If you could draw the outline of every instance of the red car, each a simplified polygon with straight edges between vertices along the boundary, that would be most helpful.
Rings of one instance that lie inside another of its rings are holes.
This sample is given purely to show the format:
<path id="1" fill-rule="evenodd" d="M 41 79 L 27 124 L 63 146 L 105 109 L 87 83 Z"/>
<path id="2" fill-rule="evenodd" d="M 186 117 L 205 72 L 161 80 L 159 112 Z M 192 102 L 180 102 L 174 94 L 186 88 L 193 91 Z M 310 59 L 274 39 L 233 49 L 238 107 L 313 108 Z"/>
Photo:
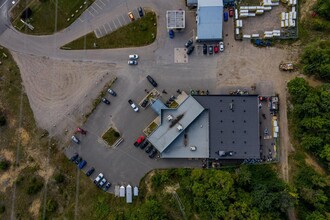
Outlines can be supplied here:
<path id="1" fill-rule="evenodd" d="M 216 45 L 214 47 L 214 53 L 218 53 L 219 51 L 219 47 L 220 46 Z"/>
<path id="2" fill-rule="evenodd" d="M 134 146 L 138 147 L 145 139 L 145 137 L 144 136 L 140 136 L 136 141 L 134 144 Z"/>
<path id="3" fill-rule="evenodd" d="M 232 17 L 234 16 L 234 9 L 233 8 L 229 8 L 229 16 Z"/>

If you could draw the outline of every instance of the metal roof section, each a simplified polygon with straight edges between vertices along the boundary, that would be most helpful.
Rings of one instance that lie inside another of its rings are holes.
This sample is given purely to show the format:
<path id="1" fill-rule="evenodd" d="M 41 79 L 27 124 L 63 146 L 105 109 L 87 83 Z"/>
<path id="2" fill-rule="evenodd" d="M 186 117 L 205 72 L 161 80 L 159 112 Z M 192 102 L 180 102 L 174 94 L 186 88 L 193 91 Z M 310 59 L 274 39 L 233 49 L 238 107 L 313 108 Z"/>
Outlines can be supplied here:
<path id="1" fill-rule="evenodd" d="M 126 203 L 132 203 L 132 187 L 129 185 L 127 185 L 126 188 Z"/>
<path id="2" fill-rule="evenodd" d="M 181 29 L 185 28 L 185 11 L 183 10 L 170 10 L 166 12 L 167 26 L 168 29 Z"/>
<path id="3" fill-rule="evenodd" d="M 188 6 L 191 5 L 197 5 L 198 1 L 199 0 L 187 0 L 187 4 Z"/>
<path id="4" fill-rule="evenodd" d="M 161 154 L 181 133 L 205 110 L 193 97 L 189 96 L 186 100 L 182 102 L 180 106 L 176 109 L 163 109 L 161 112 L 161 123 L 157 129 L 148 137 L 149 143 L 150 141 Z"/>
<path id="5" fill-rule="evenodd" d="M 154 101 L 152 101 L 151 107 L 154 111 L 156 113 L 159 115 L 161 115 L 161 110 L 164 109 L 168 109 L 163 102 L 158 99 Z"/>
<path id="6" fill-rule="evenodd" d="M 198 0 L 198 7 L 196 13 L 197 31 L 197 35 L 196 39 L 200 41 L 222 40 L 222 36 L 223 14 L 223 0 Z"/>
<path id="7" fill-rule="evenodd" d="M 210 158 L 227 159 L 245 159 L 260 158 L 259 119 L 258 95 L 242 95 L 238 96 L 228 95 L 213 95 L 208 96 L 193 96 L 203 107 L 209 111 L 209 116 L 210 142 L 209 148 Z"/>
<path id="8" fill-rule="evenodd" d="M 163 151 L 160 156 L 162 158 L 209 158 L 209 113 L 206 109 L 198 116 L 190 126 L 186 128 L 184 132 L 183 132 Z"/>

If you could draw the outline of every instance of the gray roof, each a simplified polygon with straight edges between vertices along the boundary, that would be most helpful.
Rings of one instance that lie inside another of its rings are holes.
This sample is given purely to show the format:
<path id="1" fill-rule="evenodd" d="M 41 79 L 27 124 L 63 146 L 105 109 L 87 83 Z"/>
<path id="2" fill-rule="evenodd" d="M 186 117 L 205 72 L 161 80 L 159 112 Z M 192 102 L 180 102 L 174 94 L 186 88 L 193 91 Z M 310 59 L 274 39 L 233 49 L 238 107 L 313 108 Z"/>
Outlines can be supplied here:
<path id="1" fill-rule="evenodd" d="M 229 95 L 212 95 L 208 96 L 193 96 L 203 107 L 209 111 L 210 137 L 209 147 L 210 158 L 233 159 L 260 158 L 259 119 L 258 96 L 254 95 L 231 96 Z M 233 152 L 233 155 L 224 157 L 219 156 L 219 151 L 227 152 Z M 230 109 L 231 102 L 233 110 Z"/>
<path id="2" fill-rule="evenodd" d="M 187 4 L 188 6 L 193 5 L 197 5 L 198 1 L 199 0 L 187 0 Z"/>
<path id="3" fill-rule="evenodd" d="M 148 138 L 148 139 L 155 147 L 161 154 L 184 130 L 203 112 L 204 108 L 192 97 L 190 95 L 187 99 L 182 102 L 180 106 L 176 109 L 163 109 L 161 112 L 161 123 L 158 127 Z M 171 125 L 175 120 L 181 117 L 181 119 L 176 123 L 172 127 Z M 170 115 L 174 118 L 170 121 L 168 121 L 168 117 Z M 178 126 L 182 126 L 182 130 L 179 131 Z"/>
<path id="4" fill-rule="evenodd" d="M 209 158 L 209 114 L 207 110 L 205 110 L 186 128 L 185 132 L 182 132 L 164 151 L 160 154 L 161 158 Z M 191 147 L 196 147 L 196 151 L 191 151 Z M 186 135 L 186 144 L 185 141 L 185 133 Z"/>
<path id="5" fill-rule="evenodd" d="M 178 28 L 180 29 L 185 28 L 185 11 L 183 10 L 170 10 L 166 12 L 167 26 L 168 29 L 174 29 Z"/>
<path id="6" fill-rule="evenodd" d="M 163 102 L 158 99 L 154 101 L 153 101 L 151 105 L 151 107 L 155 112 L 156 113 L 159 115 L 161 114 L 161 110 L 163 109 L 167 109 L 167 108 Z"/>
<path id="7" fill-rule="evenodd" d="M 222 35 L 223 13 L 223 1 L 221 0 L 199 0 L 198 2 L 197 15 L 197 39 L 200 40 L 222 40 Z"/>

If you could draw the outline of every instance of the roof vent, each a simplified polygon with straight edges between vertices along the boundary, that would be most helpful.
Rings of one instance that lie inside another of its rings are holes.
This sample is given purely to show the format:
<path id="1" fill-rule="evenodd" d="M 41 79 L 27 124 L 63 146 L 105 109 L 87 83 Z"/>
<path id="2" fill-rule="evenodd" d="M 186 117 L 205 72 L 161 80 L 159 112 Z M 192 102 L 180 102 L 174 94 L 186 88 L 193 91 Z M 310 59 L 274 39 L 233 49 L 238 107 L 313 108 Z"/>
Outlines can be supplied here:
<path id="1" fill-rule="evenodd" d="M 197 147 L 195 146 L 191 146 L 190 149 L 190 151 L 196 151 L 197 149 Z"/>
<path id="2" fill-rule="evenodd" d="M 230 103 L 230 109 L 233 113 L 234 109 L 234 104 L 232 103 Z"/>
<path id="3" fill-rule="evenodd" d="M 174 118 L 173 117 L 172 115 L 168 115 L 167 118 L 168 121 L 170 121 Z"/>
<path id="4" fill-rule="evenodd" d="M 183 130 L 183 126 L 182 125 L 178 125 L 177 128 L 179 132 Z"/>

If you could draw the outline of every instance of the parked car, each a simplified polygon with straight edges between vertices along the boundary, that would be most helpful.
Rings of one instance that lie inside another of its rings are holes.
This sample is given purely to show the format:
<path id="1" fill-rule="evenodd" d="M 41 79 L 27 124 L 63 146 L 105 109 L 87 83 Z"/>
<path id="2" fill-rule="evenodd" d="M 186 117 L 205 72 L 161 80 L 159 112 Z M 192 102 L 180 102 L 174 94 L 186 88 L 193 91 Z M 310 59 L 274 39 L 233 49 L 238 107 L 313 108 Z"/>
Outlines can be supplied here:
<path id="1" fill-rule="evenodd" d="M 109 91 L 107 92 L 113 96 L 117 96 L 116 92 L 113 90 L 109 88 L 107 91 Z"/>
<path id="2" fill-rule="evenodd" d="M 78 165 L 78 168 L 81 169 L 82 169 L 86 166 L 87 162 L 86 160 L 82 160 Z"/>
<path id="3" fill-rule="evenodd" d="M 134 143 L 135 148 L 136 147 L 139 147 L 145 139 L 145 137 L 144 136 L 140 136 Z"/>
<path id="4" fill-rule="evenodd" d="M 130 56 L 129 54 L 129 59 L 132 60 L 137 60 L 139 58 L 138 54 L 131 54 Z"/>
<path id="5" fill-rule="evenodd" d="M 79 157 L 74 161 L 77 166 L 82 160 L 82 157 Z"/>
<path id="6" fill-rule="evenodd" d="M 134 21 L 135 20 L 134 16 L 132 12 L 129 12 L 128 15 L 131 21 Z"/>
<path id="7" fill-rule="evenodd" d="M 148 100 L 147 99 L 143 99 L 145 100 L 141 103 L 141 107 L 146 108 L 147 104 L 148 104 Z"/>
<path id="8" fill-rule="evenodd" d="M 225 22 L 228 21 L 228 12 L 224 12 L 224 20 Z"/>
<path id="9" fill-rule="evenodd" d="M 193 44 L 193 41 L 191 39 L 189 40 L 185 43 L 185 47 L 188 48 Z"/>
<path id="10" fill-rule="evenodd" d="M 75 153 L 70 159 L 70 161 L 74 162 L 79 156 L 79 154 Z"/>
<path id="11" fill-rule="evenodd" d="M 87 133 L 87 131 L 79 127 L 77 127 L 76 132 L 80 133 L 84 135 L 88 134 Z"/>
<path id="12" fill-rule="evenodd" d="M 190 46 L 192 47 L 189 47 L 186 53 L 188 54 L 186 55 L 189 55 L 193 52 L 195 47 L 194 46 Z"/>
<path id="13" fill-rule="evenodd" d="M 216 45 L 214 47 L 214 53 L 218 53 L 219 51 L 219 47 L 220 46 Z"/>
<path id="14" fill-rule="evenodd" d="M 137 9 L 140 17 L 143 17 L 144 15 L 144 13 L 142 7 L 140 7 Z"/>
<path id="15" fill-rule="evenodd" d="M 174 32 L 171 28 L 171 30 L 169 30 L 169 35 L 170 39 L 173 39 L 174 37 Z"/>
<path id="16" fill-rule="evenodd" d="M 157 87 L 158 83 L 157 85 L 156 81 L 149 75 L 146 77 L 148 80 L 152 85 L 152 86 Z"/>
<path id="17" fill-rule="evenodd" d="M 101 181 L 101 178 L 102 180 L 104 176 L 101 172 L 94 180 L 94 183 L 97 184 Z"/>
<path id="18" fill-rule="evenodd" d="M 151 146 L 147 147 L 145 151 L 146 153 L 150 153 L 153 149 L 153 145 L 149 145 Z"/>
<path id="19" fill-rule="evenodd" d="M 206 55 L 207 53 L 207 45 L 205 44 L 203 44 L 203 54 Z"/>
<path id="20" fill-rule="evenodd" d="M 138 63 L 138 61 L 136 60 L 129 60 L 128 63 L 128 65 L 137 65 Z"/>
<path id="21" fill-rule="evenodd" d="M 111 184 L 110 182 L 107 182 L 104 188 L 103 187 L 103 191 L 106 191 L 110 188 Z"/>
<path id="22" fill-rule="evenodd" d="M 231 8 L 229 8 L 229 16 L 232 17 L 234 16 L 234 10 L 231 6 Z"/>
<path id="23" fill-rule="evenodd" d="M 157 152 L 157 151 L 154 147 L 151 152 L 150 152 L 148 156 L 150 157 L 148 158 L 154 158 L 156 156 Z"/>
<path id="24" fill-rule="evenodd" d="M 141 149 L 145 149 L 148 145 L 149 143 L 150 142 L 147 141 L 143 142 L 140 146 Z"/>
<path id="25" fill-rule="evenodd" d="M 128 101 L 128 102 L 136 113 L 137 111 L 138 113 L 139 109 L 131 99 L 129 100 Z"/>
<path id="26" fill-rule="evenodd" d="M 72 141 L 77 144 L 80 144 L 80 141 L 77 137 L 73 135 L 71 138 Z"/>
<path id="27" fill-rule="evenodd" d="M 213 46 L 211 44 L 208 48 L 209 54 L 213 54 Z"/>
<path id="28" fill-rule="evenodd" d="M 101 189 L 107 181 L 106 178 L 103 178 L 99 183 L 98 185 Z"/>
<path id="29" fill-rule="evenodd" d="M 86 172 L 86 176 L 91 176 L 91 174 L 96 170 L 94 169 L 96 168 L 92 167 Z"/>
<path id="30" fill-rule="evenodd" d="M 108 105 L 110 105 L 110 101 L 107 99 L 103 97 L 101 100 L 102 102 Z"/>
<path id="31" fill-rule="evenodd" d="M 224 43 L 222 41 L 219 43 L 220 51 L 223 52 L 224 50 Z"/>

